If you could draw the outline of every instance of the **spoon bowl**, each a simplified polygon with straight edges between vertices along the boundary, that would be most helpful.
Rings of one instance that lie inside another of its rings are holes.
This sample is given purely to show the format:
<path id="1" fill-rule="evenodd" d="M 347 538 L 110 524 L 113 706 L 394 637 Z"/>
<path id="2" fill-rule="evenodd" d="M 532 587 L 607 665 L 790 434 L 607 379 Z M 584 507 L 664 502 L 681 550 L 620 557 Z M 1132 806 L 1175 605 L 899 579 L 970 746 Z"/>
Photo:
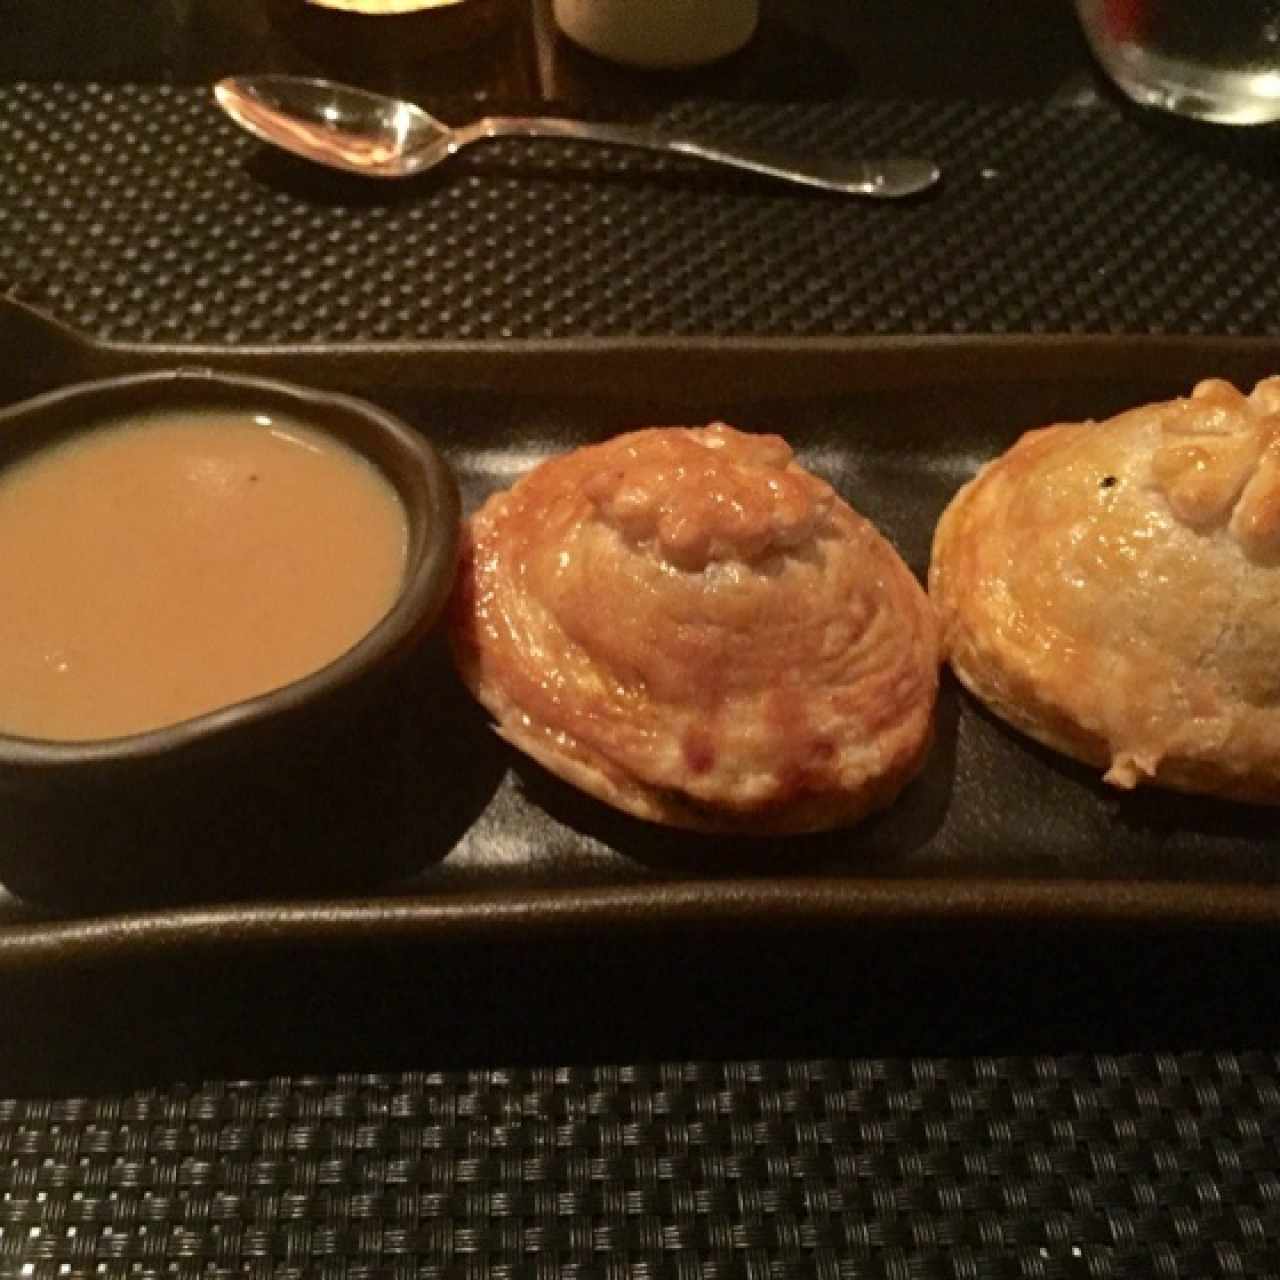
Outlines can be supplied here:
<path id="1" fill-rule="evenodd" d="M 325 80 L 283 75 L 258 75 L 226 78 L 214 86 L 215 100 L 235 122 L 261 140 L 321 165 L 371 178 L 408 178 L 435 167 L 467 145 L 501 137 L 541 138 L 614 145 L 688 157 L 752 172 L 761 176 L 842 194 L 894 199 L 923 191 L 937 183 L 941 172 L 930 160 L 900 156 L 849 161 L 823 157 L 796 157 L 761 148 L 729 147 L 642 126 L 582 122 L 552 117 L 487 117 L 463 126 L 449 127 L 413 103 Z"/>
<path id="2" fill-rule="evenodd" d="M 438 165 L 452 153 L 453 130 L 413 103 L 322 80 L 299 77 L 264 75 L 223 80 L 213 87 L 216 101 L 233 120 L 259 139 L 317 163 L 364 176 L 391 178 L 412 176 Z"/>

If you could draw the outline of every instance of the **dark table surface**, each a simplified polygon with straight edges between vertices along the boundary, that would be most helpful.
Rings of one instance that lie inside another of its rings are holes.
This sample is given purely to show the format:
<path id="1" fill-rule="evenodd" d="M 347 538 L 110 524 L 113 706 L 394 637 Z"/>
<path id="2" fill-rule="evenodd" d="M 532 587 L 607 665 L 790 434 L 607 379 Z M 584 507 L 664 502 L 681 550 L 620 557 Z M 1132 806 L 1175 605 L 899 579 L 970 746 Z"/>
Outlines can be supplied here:
<path id="1" fill-rule="evenodd" d="M 764 940 L 732 931 L 675 930 L 641 937 L 508 941 L 435 949 L 387 942 L 294 955 L 266 945 L 211 966 L 198 955 L 16 967 L 0 993 L 0 1013 L 23 1032 L 0 1041 L 1 1084 L 93 1087 L 200 1075 L 507 1062 L 608 1061 L 700 1057 L 1068 1051 L 1270 1043 L 1279 988 L 1272 936 L 1258 933 L 1012 928 L 922 926 L 865 932 L 780 930 Z M 299 25 L 252 0 L 97 0 L 91 5 L 29 0 L 0 0 L 0 81 L 200 84 L 236 70 L 279 69 L 334 75 L 459 106 L 548 101 L 568 111 L 642 114 L 694 97 L 754 103 L 902 100 L 1076 103 L 1104 94 L 1065 0 L 765 0 L 761 32 L 747 49 L 717 67 L 681 74 L 624 72 L 570 46 L 551 29 L 548 0 L 512 5 L 501 31 L 462 55 L 392 47 L 373 57 L 317 42 Z"/>
<path id="2" fill-rule="evenodd" d="M 103 945 L 7 944 L 25 928 L 10 899 L 0 909 L 0 1276 L 521 1277 L 998 1277 L 1275 1275 L 1280 1265 L 1276 1059 L 1280 948 L 1274 929 L 976 914 L 757 924 L 659 919 L 636 929 L 485 924 L 435 937 L 406 930 L 322 931 L 303 943 L 259 928 L 243 946 L 177 932 L 140 946 L 145 921 L 112 932 Z M 197 93 L 66 92 L 50 84 L 201 86 L 229 72 L 270 69 L 326 75 L 412 94 L 448 117 L 510 103 L 609 116 L 669 112 L 690 99 L 740 105 L 749 127 L 767 134 L 774 111 L 843 139 L 852 125 L 952 145 L 962 229 L 948 242 L 946 201 L 918 209 L 903 244 L 879 216 L 839 302 L 849 334 L 869 332 L 857 299 L 864 270 L 891 320 L 897 289 L 911 293 L 905 331 L 929 338 L 931 323 L 1050 327 L 1060 318 L 1080 332 L 1276 332 L 1267 230 L 1276 171 L 1265 133 L 1250 144 L 1137 116 L 1098 80 L 1067 0 L 765 0 L 759 36 L 722 65 L 682 74 L 624 72 L 572 47 L 552 30 L 548 0 L 511 4 L 499 30 L 460 54 L 392 40 L 358 50 L 264 0 L 0 0 L 0 137 L 21 150 L 0 162 L 0 280 L 26 297 L 115 332 L 146 333 L 155 289 L 183 299 L 178 333 L 235 332 L 238 286 L 277 318 L 298 258 L 296 226 L 321 227 L 331 255 L 382 217 L 420 237 L 414 199 L 459 237 L 503 195 L 525 201 L 526 236 L 541 198 L 593 229 L 645 214 L 655 190 L 664 214 L 647 222 L 648 244 L 673 244 L 724 204 L 750 214 L 756 238 L 732 261 L 743 276 L 771 252 L 803 287 L 863 226 L 820 202 L 800 206 L 808 247 L 796 258 L 766 193 L 644 171 L 582 214 L 571 195 L 598 170 L 510 178 L 502 163 L 461 175 L 462 200 L 431 186 L 388 208 L 214 142 L 212 175 L 187 183 L 211 108 Z M 219 275 L 222 225 L 209 193 L 232 157 L 235 233 L 251 227 L 259 185 L 274 211 L 264 250 Z M 580 304 L 600 261 L 584 232 L 567 269 L 543 236 L 532 274 Z M 1167 226 L 1180 233 L 1172 284 L 1144 269 L 1135 292 L 1110 279 L 1117 260 L 1140 268 Z M 648 291 L 652 332 L 662 331 L 661 275 L 609 278 L 614 336 L 631 288 Z M 749 316 L 725 271 L 686 316 Z M 156 103 L 173 111 L 172 133 L 134 131 L 129 112 Z M 1044 189 L 1001 173 L 1021 160 L 1050 167 L 1066 158 Z M 542 331 L 509 314 L 475 321 L 479 335 Z M 1245 287 L 1214 275 L 1236 246 L 1253 264 Z M 967 277 L 981 271 L 996 304 L 974 298 Z M 734 118 L 695 106 L 695 120 L 725 126 Z M 225 293 L 217 317 L 204 309 L 204 288 Z M 1097 108 L 1046 119 L 1042 104 Z M 801 306 L 793 332 L 821 338 Z M 1086 186 L 1079 206 L 1066 188 L 1072 173 Z"/>

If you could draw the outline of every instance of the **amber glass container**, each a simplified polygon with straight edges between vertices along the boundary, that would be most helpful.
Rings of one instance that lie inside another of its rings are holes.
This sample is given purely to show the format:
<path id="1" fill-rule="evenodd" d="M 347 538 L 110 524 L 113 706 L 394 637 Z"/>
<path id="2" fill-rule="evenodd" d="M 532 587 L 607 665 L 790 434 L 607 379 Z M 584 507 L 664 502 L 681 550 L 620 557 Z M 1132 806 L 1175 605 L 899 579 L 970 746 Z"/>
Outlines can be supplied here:
<path id="1" fill-rule="evenodd" d="M 449 55 L 481 46 L 500 33 L 513 9 L 513 0 L 268 0 L 272 21 L 278 29 L 320 58 L 385 63 L 402 63 Z"/>

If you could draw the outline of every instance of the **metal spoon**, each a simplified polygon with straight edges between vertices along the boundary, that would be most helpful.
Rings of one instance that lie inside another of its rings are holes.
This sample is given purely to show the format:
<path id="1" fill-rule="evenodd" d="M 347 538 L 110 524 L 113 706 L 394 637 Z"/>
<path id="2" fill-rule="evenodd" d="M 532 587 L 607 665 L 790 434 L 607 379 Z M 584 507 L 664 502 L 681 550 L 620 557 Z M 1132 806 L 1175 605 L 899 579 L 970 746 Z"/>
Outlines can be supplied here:
<path id="1" fill-rule="evenodd" d="M 902 197 L 923 191 L 939 180 L 940 170 L 929 160 L 901 156 L 849 162 L 815 157 L 799 158 L 758 148 L 725 147 L 640 126 L 589 123 L 546 117 L 487 117 L 457 128 L 449 127 L 411 103 L 324 80 L 282 75 L 255 75 L 226 78 L 213 87 L 217 102 L 238 124 L 262 140 L 323 165 L 371 177 L 402 178 L 425 172 L 472 143 L 503 137 L 547 138 L 599 143 L 688 156 L 823 190 L 880 198 Z"/>

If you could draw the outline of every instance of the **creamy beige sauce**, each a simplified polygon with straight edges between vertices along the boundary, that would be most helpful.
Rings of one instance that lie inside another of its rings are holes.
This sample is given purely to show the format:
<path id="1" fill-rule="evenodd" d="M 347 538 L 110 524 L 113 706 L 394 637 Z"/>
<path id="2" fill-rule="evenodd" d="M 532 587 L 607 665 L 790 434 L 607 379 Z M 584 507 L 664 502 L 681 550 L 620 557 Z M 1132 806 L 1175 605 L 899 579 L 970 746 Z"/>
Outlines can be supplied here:
<path id="1" fill-rule="evenodd" d="M 407 516 L 394 487 L 374 466 L 334 438 L 279 415 L 205 411 L 181 417 L 154 415 L 102 426 L 0 470 L 0 732 L 57 740 L 97 740 L 154 729 L 269 691 L 317 670 L 356 644 L 388 612 L 402 585 L 407 551 Z"/>

